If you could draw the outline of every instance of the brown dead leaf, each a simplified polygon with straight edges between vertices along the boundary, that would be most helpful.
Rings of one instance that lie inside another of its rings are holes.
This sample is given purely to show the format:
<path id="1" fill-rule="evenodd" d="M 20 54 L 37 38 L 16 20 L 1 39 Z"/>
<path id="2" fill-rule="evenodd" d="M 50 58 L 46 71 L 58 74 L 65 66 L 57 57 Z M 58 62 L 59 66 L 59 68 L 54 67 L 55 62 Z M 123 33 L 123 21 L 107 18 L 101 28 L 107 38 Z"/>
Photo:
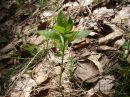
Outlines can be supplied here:
<path id="1" fill-rule="evenodd" d="M 98 69 L 100 74 L 101 73 L 103 72 L 103 66 L 99 60 L 99 59 L 101 56 L 101 54 L 93 54 L 87 58 L 92 61 Z"/>
<path id="2" fill-rule="evenodd" d="M 37 67 L 35 68 L 33 74 L 34 72 L 33 77 L 34 79 L 37 84 L 40 84 L 47 80 L 48 76 L 49 78 L 48 74 L 46 74 L 44 70 L 46 68 L 43 67 L 43 63 L 41 63 L 37 64 Z"/>
<path id="3" fill-rule="evenodd" d="M 76 40 L 71 43 L 73 44 L 72 48 L 77 49 L 81 48 L 85 46 L 87 46 L 92 42 L 88 39 L 83 39 L 81 40 Z"/>
<path id="4" fill-rule="evenodd" d="M 99 90 L 103 92 L 101 93 L 107 94 L 111 93 L 112 89 L 112 87 L 115 85 L 112 83 L 115 79 L 114 76 L 111 76 L 109 75 L 104 77 L 100 80 L 99 80 L 97 84 L 94 88 L 94 90 Z"/>
<path id="5" fill-rule="evenodd" d="M 123 7 L 122 10 L 121 9 L 112 21 L 114 23 L 124 23 L 128 25 L 128 21 L 130 21 L 130 7 Z M 126 22 L 125 20 L 126 18 Z"/>
<path id="6" fill-rule="evenodd" d="M 117 49 L 116 48 L 105 45 L 102 45 L 98 47 L 97 50 L 100 51 L 116 51 Z"/>
<path id="7" fill-rule="evenodd" d="M 94 63 L 89 60 L 85 61 L 87 62 L 82 62 L 81 64 L 80 62 L 78 63 L 74 76 L 75 74 L 75 78 L 77 78 L 83 81 L 90 83 L 94 82 L 98 80 L 97 75 L 99 74 L 99 70 L 98 69 L 95 65 Z"/>
<path id="8" fill-rule="evenodd" d="M 87 51 L 80 55 L 80 58 L 79 58 L 77 67 L 75 71 L 75 78 L 77 78 L 83 81 L 90 83 L 97 81 L 99 73 L 100 74 L 102 74 L 103 70 L 103 68 L 109 60 L 108 59 L 107 57 L 99 53 L 92 52 L 92 53 L 87 50 L 85 50 Z"/>
<path id="9" fill-rule="evenodd" d="M 91 89 L 88 91 L 88 94 L 87 93 L 88 97 L 98 97 L 98 96 L 92 96 L 92 95 L 95 95 L 95 93 L 99 93 L 99 90 L 103 95 L 109 95 L 109 96 L 103 96 L 103 97 L 111 97 L 111 93 L 112 93 L 112 88 L 115 85 L 112 83 L 115 79 L 114 76 L 110 76 L 109 74 L 108 76 L 104 76 L 103 78 L 98 81 L 98 83 L 95 86 L 94 88 Z M 99 96 L 100 97 L 100 96 Z M 102 97 L 102 96 L 101 97 Z"/>
<path id="10" fill-rule="evenodd" d="M 15 86 L 14 87 L 13 91 L 11 91 L 11 97 L 29 97 L 30 95 L 30 94 L 32 87 L 36 86 L 36 83 L 33 79 L 29 78 L 25 78 L 25 79 L 17 81 Z M 21 96 L 21 94 L 23 95 L 25 96 Z"/>
<path id="11" fill-rule="evenodd" d="M 98 59 L 104 68 L 104 66 L 106 66 L 109 61 L 110 61 L 107 56 L 103 55 Z"/>
<path id="12" fill-rule="evenodd" d="M 107 43 L 114 44 L 114 46 L 116 41 L 116 43 L 119 47 L 122 46 L 118 44 L 119 39 L 121 42 L 121 44 L 123 44 L 125 40 L 122 38 L 122 37 L 124 33 L 124 31 L 115 25 L 110 23 L 107 23 L 107 25 L 111 27 L 113 31 L 113 32 L 109 34 L 104 37 L 98 39 L 98 43 L 101 44 L 109 44 Z M 116 47 L 115 45 L 114 47 Z M 122 40 L 121 41 L 121 39 L 122 39 Z M 117 47 L 117 49 L 118 49 L 118 48 Z"/>
<path id="13" fill-rule="evenodd" d="M 118 38 L 122 36 L 124 34 L 118 31 L 116 32 L 114 32 L 107 35 L 105 37 L 99 38 L 98 43 L 101 44 L 105 44 L 109 43 Z"/>

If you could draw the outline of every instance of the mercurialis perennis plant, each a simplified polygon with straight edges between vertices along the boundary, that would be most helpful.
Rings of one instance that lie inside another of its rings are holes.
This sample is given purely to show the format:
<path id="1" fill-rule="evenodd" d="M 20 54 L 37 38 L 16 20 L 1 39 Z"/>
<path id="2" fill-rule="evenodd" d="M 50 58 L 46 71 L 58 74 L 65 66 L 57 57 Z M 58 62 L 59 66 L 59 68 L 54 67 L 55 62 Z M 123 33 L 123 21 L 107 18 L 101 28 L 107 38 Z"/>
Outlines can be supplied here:
<path id="1" fill-rule="evenodd" d="M 58 48 L 60 53 L 61 53 L 61 63 L 60 68 L 61 66 L 61 71 L 59 77 L 59 86 L 61 90 L 63 88 L 61 88 L 62 86 L 62 81 L 61 83 L 62 75 L 62 74 L 64 70 L 64 59 L 65 51 L 68 46 L 68 44 L 75 40 L 76 39 L 82 38 L 86 37 L 89 33 L 89 31 L 78 31 L 76 32 L 72 31 L 72 29 L 74 25 L 73 21 L 70 17 L 65 15 L 61 10 L 58 14 L 57 19 L 56 17 L 56 22 L 52 29 L 50 29 L 39 31 L 39 34 L 47 38 L 46 39 L 48 42 L 50 39 L 54 41 L 56 44 L 56 48 Z"/>

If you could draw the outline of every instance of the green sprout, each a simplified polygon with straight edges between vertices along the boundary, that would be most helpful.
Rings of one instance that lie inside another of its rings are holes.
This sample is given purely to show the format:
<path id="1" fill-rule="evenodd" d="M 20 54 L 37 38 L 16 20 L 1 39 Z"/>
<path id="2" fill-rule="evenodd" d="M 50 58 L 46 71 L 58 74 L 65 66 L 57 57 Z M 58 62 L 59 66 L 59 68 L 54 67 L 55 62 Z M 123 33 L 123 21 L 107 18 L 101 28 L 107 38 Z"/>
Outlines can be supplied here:
<path id="1" fill-rule="evenodd" d="M 62 85 L 61 78 L 62 80 L 62 74 L 63 72 L 65 67 L 64 66 L 64 61 L 65 51 L 67 48 L 69 44 L 70 43 L 76 39 L 82 38 L 86 37 L 89 33 L 88 32 L 90 31 L 78 31 L 76 32 L 72 31 L 72 29 L 74 25 L 73 20 L 69 17 L 65 15 L 62 11 L 60 11 L 57 17 L 56 22 L 56 23 L 50 31 L 50 29 L 39 31 L 39 34 L 45 37 L 46 37 L 47 45 L 48 43 L 48 42 L 50 39 L 54 41 L 56 44 L 57 49 L 58 47 L 60 54 L 61 52 L 61 63 L 60 68 L 61 66 L 61 71 L 59 77 L 60 75 L 59 82 L 59 86 L 61 90 L 62 88 L 61 89 Z"/>

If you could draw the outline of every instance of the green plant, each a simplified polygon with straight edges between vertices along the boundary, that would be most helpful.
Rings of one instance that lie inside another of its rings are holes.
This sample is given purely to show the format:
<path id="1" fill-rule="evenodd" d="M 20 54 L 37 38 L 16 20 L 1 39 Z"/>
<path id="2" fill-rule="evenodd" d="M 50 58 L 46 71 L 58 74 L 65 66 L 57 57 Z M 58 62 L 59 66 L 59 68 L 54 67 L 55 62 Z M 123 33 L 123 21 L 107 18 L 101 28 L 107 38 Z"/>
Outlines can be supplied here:
<path id="1" fill-rule="evenodd" d="M 121 50 L 118 55 L 118 59 L 122 61 L 127 61 L 127 58 L 129 54 L 130 50 L 130 41 L 126 41 L 123 45 L 121 49 Z"/>
<path id="2" fill-rule="evenodd" d="M 72 29 L 74 25 L 74 24 L 71 18 L 66 16 L 62 11 L 60 11 L 57 17 L 56 22 L 56 23 L 51 30 L 44 30 L 39 32 L 39 34 L 47 38 L 46 39 L 48 42 L 50 38 L 51 39 L 54 40 L 55 43 L 57 48 L 58 48 L 61 55 L 61 63 L 60 68 L 61 66 L 61 71 L 59 77 L 60 75 L 59 82 L 59 86 L 61 90 L 62 88 L 62 82 L 61 84 L 62 74 L 63 72 L 65 67 L 64 66 L 64 61 L 65 51 L 68 46 L 68 44 L 72 42 L 73 40 L 85 37 L 88 35 L 88 31 L 78 31 L 76 32 L 72 31 Z"/>
<path id="3" fill-rule="evenodd" d="M 130 42 L 129 40 L 125 42 L 118 53 L 116 58 L 118 59 L 118 64 L 114 66 L 116 66 L 116 69 L 113 70 L 115 76 L 117 81 L 116 81 L 114 89 L 115 91 L 113 95 L 113 97 L 130 97 L 130 91 L 129 93 L 130 89 L 130 78 L 129 80 L 130 76 L 130 63 L 128 58 L 130 51 Z"/>
<path id="4" fill-rule="evenodd" d="M 70 57 L 68 61 L 69 64 L 68 69 L 68 77 L 70 81 L 73 81 L 74 77 L 74 72 L 76 68 L 75 61 L 76 63 L 76 59 L 73 58 L 75 57 Z"/>

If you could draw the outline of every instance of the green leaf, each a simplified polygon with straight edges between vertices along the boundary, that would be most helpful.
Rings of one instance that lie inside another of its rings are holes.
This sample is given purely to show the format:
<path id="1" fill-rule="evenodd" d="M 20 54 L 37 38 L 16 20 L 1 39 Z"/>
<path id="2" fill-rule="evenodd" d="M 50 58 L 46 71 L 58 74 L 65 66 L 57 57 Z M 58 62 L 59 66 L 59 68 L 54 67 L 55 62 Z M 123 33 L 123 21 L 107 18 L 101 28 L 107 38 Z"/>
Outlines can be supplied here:
<path id="1" fill-rule="evenodd" d="M 52 39 L 58 41 L 56 40 L 60 41 L 60 37 L 58 33 L 53 31 L 54 30 L 42 30 L 37 32 L 42 36 L 43 36 L 47 39 Z"/>
<path id="2" fill-rule="evenodd" d="M 122 48 L 125 50 L 130 50 L 130 41 L 126 41 L 123 45 Z"/>
<path id="3" fill-rule="evenodd" d="M 60 40 L 60 38 L 59 33 L 55 32 L 51 33 L 49 38 L 59 42 Z"/>
<path id="4" fill-rule="evenodd" d="M 59 48 L 59 49 L 63 54 L 63 52 L 65 49 L 65 45 L 63 45 L 59 43 L 57 44 L 57 48 Z"/>
<path id="5" fill-rule="evenodd" d="M 51 32 L 50 30 L 42 30 L 37 32 L 42 36 L 47 37 L 45 38 L 49 38 L 49 36 Z"/>
<path id="6" fill-rule="evenodd" d="M 65 35 L 65 37 L 68 42 L 68 43 L 72 42 L 75 38 L 77 34 L 77 32 L 72 32 L 70 33 Z"/>
<path id="7" fill-rule="evenodd" d="M 86 31 L 81 31 L 77 32 L 77 33 L 75 37 L 75 39 L 81 39 L 87 37 L 91 31 L 89 30 L 84 30 Z"/>
<path id="8" fill-rule="evenodd" d="M 55 30 L 59 32 L 60 33 L 65 34 L 65 28 L 57 25 L 56 25 L 52 28 Z"/>
<path id="9" fill-rule="evenodd" d="M 66 27 L 67 23 L 67 18 L 62 11 L 60 11 L 57 18 L 57 25 L 64 27 Z"/>
<path id="10" fill-rule="evenodd" d="M 60 39 L 60 41 L 63 46 L 65 44 L 65 40 L 63 36 L 60 34 L 59 33 Z"/>
<path id="11" fill-rule="evenodd" d="M 67 24 L 65 28 L 66 28 L 66 32 L 70 32 L 72 29 L 74 24 L 71 18 L 69 16 Z"/>

